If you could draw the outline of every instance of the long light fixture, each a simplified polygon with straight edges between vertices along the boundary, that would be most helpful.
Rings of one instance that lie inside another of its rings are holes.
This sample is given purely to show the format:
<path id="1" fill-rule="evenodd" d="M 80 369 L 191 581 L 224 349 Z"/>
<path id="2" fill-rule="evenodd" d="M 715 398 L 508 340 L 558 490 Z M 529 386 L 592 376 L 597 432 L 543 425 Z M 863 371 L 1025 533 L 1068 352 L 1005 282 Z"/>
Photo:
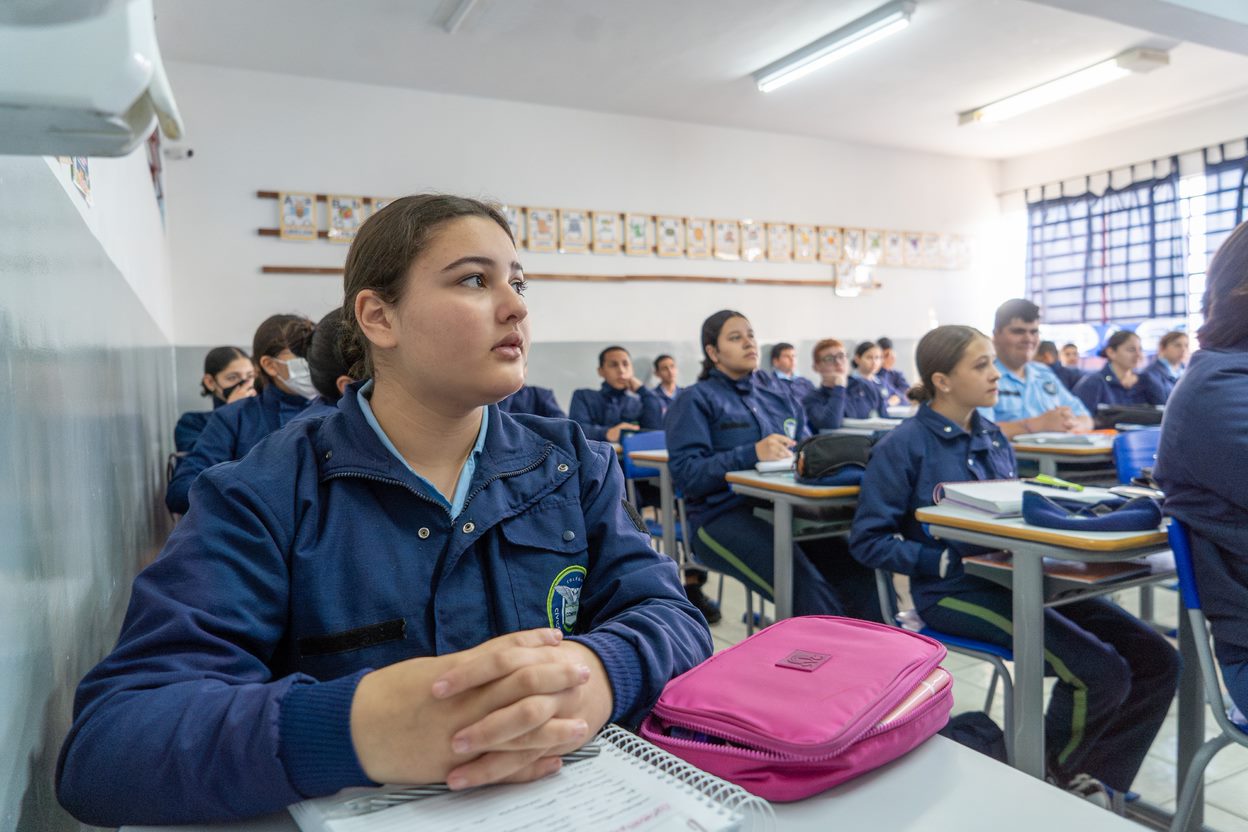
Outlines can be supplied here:
<path id="1" fill-rule="evenodd" d="M 959 124 L 999 122 L 1114 81 L 1134 73 L 1144 73 L 1169 64 L 1167 51 L 1139 48 L 1126 51 L 1113 58 L 978 108 L 959 114 Z"/>
<path id="2" fill-rule="evenodd" d="M 894 0 L 753 73 L 753 77 L 760 91 L 769 92 L 816 71 L 844 57 L 879 41 L 907 27 L 916 6 L 916 0 Z"/>

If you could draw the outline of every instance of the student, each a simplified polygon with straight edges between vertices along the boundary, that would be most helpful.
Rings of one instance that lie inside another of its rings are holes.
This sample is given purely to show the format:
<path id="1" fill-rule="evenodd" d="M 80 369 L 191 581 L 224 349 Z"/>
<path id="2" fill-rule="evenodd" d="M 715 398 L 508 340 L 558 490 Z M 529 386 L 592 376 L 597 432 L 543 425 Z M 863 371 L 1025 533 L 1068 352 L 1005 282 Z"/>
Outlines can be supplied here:
<path id="1" fill-rule="evenodd" d="M 796 373 L 796 352 L 792 344 L 785 342 L 779 342 L 772 347 L 770 353 L 770 361 L 773 375 L 792 386 L 794 397 L 799 403 L 814 390 L 814 384 L 807 379 Z"/>
<path id="2" fill-rule="evenodd" d="M 1157 357 L 1144 371 L 1142 375 L 1149 378 L 1162 392 L 1167 400 L 1175 385 L 1186 369 L 1189 353 L 1189 340 L 1185 333 L 1178 331 L 1170 331 L 1160 338 Z"/>
<path id="3" fill-rule="evenodd" d="M 1076 385 L 1073 392 L 1084 404 L 1090 413 L 1095 413 L 1103 405 L 1164 405 L 1166 398 L 1163 386 L 1154 377 L 1138 374 L 1135 368 L 1139 366 L 1143 353 L 1140 339 L 1134 332 L 1120 330 L 1111 335 L 1101 353 L 1107 360 L 1100 372 L 1087 373 Z"/>
<path id="4" fill-rule="evenodd" d="M 550 418 L 567 419 L 567 415 L 559 405 L 552 390 L 548 388 L 528 385 L 526 384 L 510 396 L 498 403 L 499 409 L 510 413 L 535 415 Z"/>
<path id="5" fill-rule="evenodd" d="M 342 343 L 344 336 L 342 309 L 336 308 L 322 318 L 317 324 L 308 344 L 306 357 L 313 386 L 319 394 L 296 418 L 328 415 L 334 412 L 347 387 L 356 380 L 351 374 L 351 368 L 343 354 Z"/>
<path id="6" fill-rule="evenodd" d="M 1189 529 L 1194 568 L 1205 615 L 1209 619 L 1224 682 L 1241 715 L 1248 712 L 1248 495 L 1243 476 L 1248 466 L 1248 340 L 1248 222 L 1233 231 L 1210 261 L 1202 310 L 1205 320 L 1197 335 L 1201 346 L 1168 402 L 1154 474 L 1166 494 L 1165 513 L 1183 521 Z"/>
<path id="7" fill-rule="evenodd" d="M 881 351 L 881 368 L 878 373 L 878 377 L 889 391 L 889 403 L 896 405 L 905 404 L 907 395 L 910 385 L 901 371 L 896 368 L 896 355 L 892 340 L 887 337 L 881 337 L 875 342 Z M 895 395 L 896 401 L 891 400 Z"/>
<path id="8" fill-rule="evenodd" d="M 600 390 L 580 389 L 574 391 L 569 414 L 571 419 L 579 423 L 588 438 L 614 443 L 619 442 L 621 431 L 660 430 L 663 424 L 662 406 L 658 396 L 635 377 L 630 354 L 626 348 L 613 344 L 599 353 L 598 374 L 603 380 Z"/>
<path id="9" fill-rule="evenodd" d="M 790 458 L 795 441 L 808 435 L 802 408 L 792 397 L 790 386 L 768 372 L 759 372 L 759 346 L 749 321 L 740 313 L 724 309 L 707 318 L 702 327 L 703 367 L 697 383 L 687 388 L 669 410 L 666 423 L 669 463 L 675 487 L 685 495 L 693 552 L 704 565 L 733 576 L 768 599 L 772 598 L 774 552 L 772 525 L 754 514 L 753 505 L 731 491 L 723 476 L 730 471 L 752 468 L 758 461 Z M 806 542 L 793 545 L 793 614 L 843 614 L 879 621 L 881 616 L 873 575 L 849 557 L 840 538 Z"/>
<path id="10" fill-rule="evenodd" d="M 246 353 L 236 347 L 222 346 L 209 350 L 204 360 L 204 371 L 201 381 L 201 396 L 211 396 L 213 411 L 223 405 L 256 395 L 254 387 L 255 369 Z M 183 453 L 189 452 L 208 421 L 212 411 L 189 411 L 182 414 L 175 426 L 174 434 L 176 451 Z"/>
<path id="11" fill-rule="evenodd" d="M 573 422 L 508 415 L 491 405 L 521 387 L 529 339 L 522 273 L 506 219 L 482 203 L 446 195 L 398 198 L 363 224 L 346 258 L 344 313 L 360 384 L 349 386 L 335 414 L 297 421 L 261 442 L 245 459 L 208 470 L 194 484 L 192 506 L 157 560 L 137 577 L 118 646 L 82 681 L 58 768 L 58 797 L 77 818 L 94 825 L 199 823 L 256 816 L 346 787 L 446 782 L 456 790 L 491 782 L 532 780 L 559 769 L 559 755 L 583 744 L 608 720 L 632 723 L 647 711 L 668 679 L 711 655 L 710 631 L 680 590 L 675 563 L 656 553 L 623 502 L 623 482 L 611 448 L 587 441 Z"/>
<path id="12" fill-rule="evenodd" d="M 993 335 L 997 369 L 1001 374 L 995 407 L 982 408 L 981 415 L 995 422 L 1008 439 L 1026 433 L 1088 431 L 1092 429 L 1092 419 L 1084 404 L 1065 387 L 1050 368 L 1034 360 L 1039 341 L 1039 307 L 1026 299 L 1012 299 L 1002 304 L 996 312 Z"/>
<path id="13" fill-rule="evenodd" d="M 677 386 L 678 370 L 675 359 L 671 355 L 661 354 L 654 361 L 653 365 L 655 373 L 659 380 L 654 389 L 655 394 L 659 397 L 664 416 L 675 399 L 684 388 Z"/>
<path id="14" fill-rule="evenodd" d="M 1081 355 L 1078 346 L 1073 343 L 1066 343 L 1061 349 L 1061 362 L 1064 366 L 1076 369 L 1081 369 L 1080 364 Z"/>
<path id="15" fill-rule="evenodd" d="M 854 368 L 847 385 L 847 415 L 853 418 L 864 418 L 872 416 L 886 417 L 889 404 L 902 404 L 901 400 L 891 401 L 896 398 L 889 390 L 878 375 L 882 359 L 881 349 L 872 341 L 862 341 L 855 347 L 852 363 Z"/>
<path id="16" fill-rule="evenodd" d="M 848 397 L 849 365 L 848 356 L 842 342 L 828 337 L 816 343 L 813 352 L 813 369 L 820 375 L 821 383 L 820 387 L 806 396 L 802 403 L 810 430 L 815 432 L 840 428 L 846 415 Z M 864 399 L 858 399 L 859 407 Z M 873 391 L 864 387 L 868 393 Z"/>
<path id="17" fill-rule="evenodd" d="M 253 341 L 253 356 L 260 369 L 256 379 L 259 395 L 214 411 L 189 455 L 180 462 L 167 488 L 166 505 L 172 513 L 187 513 L 190 486 L 202 471 L 221 462 L 240 459 L 265 436 L 285 425 L 306 408 L 317 395 L 305 356 L 314 327 L 311 321 L 299 315 L 273 315 L 257 328 Z"/>
<path id="18" fill-rule="evenodd" d="M 1012 597 L 1010 591 L 995 583 L 963 573 L 961 557 L 985 550 L 964 544 L 934 539 L 914 517 L 915 509 L 932 505 L 933 488 L 941 482 L 1016 477 L 1015 457 L 1006 436 L 981 413 L 995 404 L 1002 375 L 993 360 L 992 342 L 970 326 L 940 326 L 921 338 L 915 359 L 921 380 L 910 396 L 921 403 L 916 415 L 885 435 L 872 449 L 849 542 L 853 556 L 868 566 L 910 576 L 910 587 L 916 610 L 924 622 L 941 632 L 1012 646 Z M 1127 791 L 1166 715 L 1177 684 L 1178 658 L 1164 637 L 1111 602 L 1097 598 L 1044 610 L 1047 671 L 1058 677 L 1046 718 L 1047 767 L 1053 781 L 1078 791 L 1101 792 L 1085 775 L 1091 775 L 1115 789 Z"/>
<path id="19" fill-rule="evenodd" d="M 1085 373 L 1074 367 L 1069 367 L 1062 363 L 1059 352 L 1054 342 L 1045 340 L 1039 343 L 1034 360 L 1049 367 L 1067 389 L 1072 390 Z"/>

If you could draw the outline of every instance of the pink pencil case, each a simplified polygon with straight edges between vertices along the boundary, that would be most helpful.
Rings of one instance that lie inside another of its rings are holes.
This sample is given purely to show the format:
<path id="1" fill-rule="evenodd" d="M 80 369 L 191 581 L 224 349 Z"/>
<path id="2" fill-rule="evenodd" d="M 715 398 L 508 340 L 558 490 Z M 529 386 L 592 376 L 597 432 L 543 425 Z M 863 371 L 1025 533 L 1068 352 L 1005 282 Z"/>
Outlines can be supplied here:
<path id="1" fill-rule="evenodd" d="M 873 622 L 830 616 L 808 616 L 782 620 L 670 681 L 639 731 L 644 738 L 702 769 L 773 801 L 795 801 L 837 785 L 905 754 L 946 725 L 952 705 L 952 677 L 939 665 L 947 653 L 942 644 L 919 634 Z"/>

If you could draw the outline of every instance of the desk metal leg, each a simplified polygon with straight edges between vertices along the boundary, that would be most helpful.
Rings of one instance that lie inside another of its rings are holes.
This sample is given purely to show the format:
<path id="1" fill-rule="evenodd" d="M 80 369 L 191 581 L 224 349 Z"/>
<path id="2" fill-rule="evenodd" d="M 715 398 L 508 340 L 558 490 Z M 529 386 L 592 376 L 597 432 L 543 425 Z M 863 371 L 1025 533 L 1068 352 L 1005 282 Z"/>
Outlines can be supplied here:
<path id="1" fill-rule="evenodd" d="M 679 561 L 676 546 L 676 528 L 674 512 L 674 501 L 673 488 L 669 466 L 663 465 L 658 468 L 660 475 L 660 519 L 663 529 L 663 552 L 673 559 Z M 686 540 L 687 546 L 690 541 Z"/>
<path id="2" fill-rule="evenodd" d="M 1039 472 L 1044 475 L 1053 476 L 1057 476 L 1058 470 L 1057 461 L 1050 456 L 1045 455 L 1039 457 L 1038 462 L 1039 468 Z"/>
<path id="3" fill-rule="evenodd" d="M 1042 559 L 1039 553 L 1020 553 L 1016 551 L 1013 564 L 1013 648 L 1015 663 L 1013 720 L 1015 767 L 1037 778 L 1043 778 L 1045 773 L 1045 755 L 1043 685 L 1044 661 L 1043 604 L 1043 582 Z"/>
<path id="4" fill-rule="evenodd" d="M 775 617 L 777 621 L 793 616 L 793 565 L 792 561 L 793 509 L 792 504 L 778 499 L 774 504 L 773 559 L 773 590 L 775 606 Z"/>
<path id="5" fill-rule="evenodd" d="M 1187 610 L 1179 606 L 1179 647 L 1183 665 L 1179 681 L 1177 726 L 1178 734 L 1176 801 L 1181 793 L 1192 759 L 1204 741 L 1205 701 L 1193 631 Z M 1202 828 L 1204 803 L 1203 785 L 1197 794 L 1187 830 L 1198 830 Z"/>

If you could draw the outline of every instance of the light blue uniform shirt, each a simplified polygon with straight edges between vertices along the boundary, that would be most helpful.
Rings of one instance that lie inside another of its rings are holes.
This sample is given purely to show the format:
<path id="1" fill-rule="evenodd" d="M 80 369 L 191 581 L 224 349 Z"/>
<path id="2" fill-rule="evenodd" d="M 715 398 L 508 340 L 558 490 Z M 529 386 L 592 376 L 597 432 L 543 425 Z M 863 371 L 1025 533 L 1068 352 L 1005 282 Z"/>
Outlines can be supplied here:
<path id="1" fill-rule="evenodd" d="M 458 478 L 452 500 L 448 502 L 445 497 L 425 478 L 414 470 L 393 444 L 380 425 L 371 409 L 368 399 L 374 383 L 370 380 L 360 388 L 357 394 L 357 401 L 365 419 L 385 448 L 408 468 L 427 492 L 427 495 L 445 507 L 454 520 L 462 511 L 476 466 L 477 458 L 482 451 L 487 433 L 489 418 L 489 408 L 482 408 L 482 418 L 478 436 L 472 451 L 469 455 Z"/>
<path id="2" fill-rule="evenodd" d="M 1039 362 L 1030 362 L 1025 366 L 1026 378 L 1022 378 L 1010 371 L 997 359 L 994 364 L 1002 375 L 998 383 L 998 402 L 994 408 L 982 407 L 978 409 L 981 415 L 997 424 L 1035 417 L 1060 406 L 1069 406 L 1075 416 L 1090 416 L 1089 412 L 1085 406 L 1058 378 L 1051 368 Z"/>

